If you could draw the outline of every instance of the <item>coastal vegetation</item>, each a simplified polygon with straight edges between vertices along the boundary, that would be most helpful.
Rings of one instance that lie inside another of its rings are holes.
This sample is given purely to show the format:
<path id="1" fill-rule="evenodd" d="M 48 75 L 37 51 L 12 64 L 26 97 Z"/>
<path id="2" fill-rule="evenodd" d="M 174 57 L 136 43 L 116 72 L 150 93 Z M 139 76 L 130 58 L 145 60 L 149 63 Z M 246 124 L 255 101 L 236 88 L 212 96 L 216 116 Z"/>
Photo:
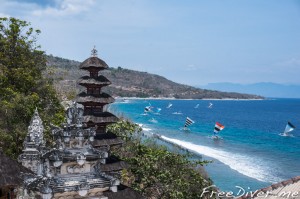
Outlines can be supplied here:
<path id="1" fill-rule="evenodd" d="M 122 148 L 114 148 L 113 153 L 120 158 L 125 160 L 129 165 L 128 169 L 124 169 L 122 175 L 122 183 L 133 188 L 143 194 L 146 198 L 179 199 L 185 198 L 186 199 L 209 198 L 208 191 L 206 194 L 202 194 L 203 189 L 212 185 L 212 181 L 207 176 L 202 166 L 208 162 L 191 159 L 191 154 L 182 152 L 182 151 L 176 149 L 171 152 L 165 147 L 156 143 L 155 140 L 150 139 L 146 140 L 141 138 L 141 128 L 137 125 L 127 120 L 121 120 L 117 123 L 109 126 L 109 130 L 121 137 L 125 142 Z"/>
<path id="2" fill-rule="evenodd" d="M 58 124 L 63 121 L 64 113 L 50 79 L 44 77 L 43 72 L 46 68 L 46 58 L 45 53 L 41 51 L 36 39 L 40 32 L 34 29 L 25 21 L 13 18 L 0 18 L 0 148 L 6 155 L 15 158 L 19 155 L 23 147 L 23 141 L 27 132 L 27 127 L 35 109 L 37 108 L 44 122 L 46 136 L 50 142 L 50 122 Z"/>

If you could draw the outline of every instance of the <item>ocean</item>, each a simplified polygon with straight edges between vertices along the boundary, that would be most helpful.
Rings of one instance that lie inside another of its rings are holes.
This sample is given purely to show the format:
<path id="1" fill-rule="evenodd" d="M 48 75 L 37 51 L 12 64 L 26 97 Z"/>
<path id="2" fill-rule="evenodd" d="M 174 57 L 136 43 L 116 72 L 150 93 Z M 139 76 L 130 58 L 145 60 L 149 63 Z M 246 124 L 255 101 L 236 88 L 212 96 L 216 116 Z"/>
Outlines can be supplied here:
<path id="1" fill-rule="evenodd" d="M 253 191 L 290 178 L 300 175 L 300 130 L 296 128 L 295 130 L 291 132 L 292 136 L 286 137 L 280 136 L 289 121 L 295 126 L 300 128 L 300 99 L 279 99 L 257 100 L 157 100 L 126 99 L 128 100 L 117 100 L 114 104 L 110 105 L 109 110 L 119 116 L 123 116 L 137 123 L 141 124 L 145 132 L 156 133 L 162 135 L 170 141 L 201 155 L 203 160 L 210 160 L 213 162 L 204 167 L 215 185 L 223 191 L 232 191 L 236 193 L 241 189 Z M 216 121 L 220 123 L 226 127 L 218 135 L 223 138 L 218 141 L 211 139 Z M 191 118 L 195 123 L 189 126 L 190 131 L 183 131 L 179 129 L 185 124 L 186 117 Z M 154 112 L 143 115 L 145 106 L 151 106 Z M 160 114 L 154 114 L 160 107 L 161 109 Z M 170 102 L 173 106 L 166 108 Z M 214 104 L 208 109 L 210 103 Z"/>

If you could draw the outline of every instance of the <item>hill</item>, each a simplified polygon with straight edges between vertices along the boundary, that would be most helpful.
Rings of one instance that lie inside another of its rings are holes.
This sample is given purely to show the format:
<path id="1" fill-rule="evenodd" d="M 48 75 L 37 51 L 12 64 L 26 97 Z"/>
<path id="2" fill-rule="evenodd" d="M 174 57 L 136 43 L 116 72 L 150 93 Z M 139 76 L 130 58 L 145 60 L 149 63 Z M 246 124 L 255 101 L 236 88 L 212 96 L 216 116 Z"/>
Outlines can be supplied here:
<path id="1" fill-rule="evenodd" d="M 158 75 L 126 69 L 121 67 L 114 68 L 113 66 L 108 69 L 100 72 L 105 76 L 113 83 L 104 89 L 104 91 L 114 96 L 125 97 L 137 97 L 144 98 L 151 97 L 164 98 L 187 99 L 224 99 L 228 98 L 237 99 L 262 99 L 263 97 L 256 95 L 242 94 L 234 92 L 221 92 L 213 90 L 201 89 L 186 85 L 176 83 Z M 70 98 L 74 97 L 77 91 L 83 89 L 76 85 L 76 80 L 85 74 L 85 72 L 78 69 L 80 62 L 57 57 L 51 55 L 47 57 L 47 66 L 48 64 L 47 76 L 51 76 L 54 80 L 56 90 L 64 97 Z"/>
<path id="2" fill-rule="evenodd" d="M 224 83 L 213 83 L 203 86 L 199 86 L 199 87 L 207 89 L 214 89 L 218 88 L 220 91 L 229 92 L 246 92 L 252 94 L 262 95 L 267 97 L 288 98 L 300 98 L 300 85 L 288 85 L 275 83 L 267 82 L 259 82 L 261 83 L 248 84 L 244 84 Z"/>

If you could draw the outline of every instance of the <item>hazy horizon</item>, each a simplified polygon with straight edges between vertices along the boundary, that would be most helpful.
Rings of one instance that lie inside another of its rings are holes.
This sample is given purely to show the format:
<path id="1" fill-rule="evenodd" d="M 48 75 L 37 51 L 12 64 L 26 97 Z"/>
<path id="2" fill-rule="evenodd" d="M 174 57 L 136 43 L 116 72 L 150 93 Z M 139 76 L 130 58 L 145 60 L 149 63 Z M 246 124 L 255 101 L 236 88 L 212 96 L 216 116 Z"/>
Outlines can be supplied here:
<path id="1" fill-rule="evenodd" d="M 251 94 L 260 95 L 269 98 L 300 98 L 300 85 L 294 84 L 281 84 L 269 82 L 260 82 L 249 84 L 242 84 L 227 82 L 218 82 L 214 83 L 210 83 L 205 85 L 199 85 L 195 87 L 216 90 L 227 92 L 235 92 Z"/>

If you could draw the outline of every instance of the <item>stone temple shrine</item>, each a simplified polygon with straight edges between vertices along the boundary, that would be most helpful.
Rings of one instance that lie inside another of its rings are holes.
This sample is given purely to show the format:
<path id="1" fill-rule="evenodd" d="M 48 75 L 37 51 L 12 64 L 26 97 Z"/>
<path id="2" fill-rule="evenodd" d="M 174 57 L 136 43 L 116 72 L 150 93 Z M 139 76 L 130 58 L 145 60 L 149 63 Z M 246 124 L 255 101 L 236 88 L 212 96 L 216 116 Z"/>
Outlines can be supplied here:
<path id="1" fill-rule="evenodd" d="M 119 180 L 105 173 L 100 171 L 100 165 L 105 164 L 105 160 L 108 156 L 108 152 L 93 148 L 92 143 L 96 134 L 96 127 L 84 128 L 82 122 L 83 110 L 75 102 L 67 111 L 67 122 L 60 127 L 53 126 L 52 133 L 56 143 L 54 148 L 46 148 L 44 144 L 43 135 L 43 125 L 37 111 L 36 111 L 28 128 L 28 133 L 24 142 L 24 148 L 23 153 L 18 157 L 23 166 L 28 168 L 34 172 L 34 175 L 25 176 L 24 196 L 35 198 L 56 199 L 87 198 L 103 199 L 108 198 L 103 196 L 103 192 L 109 190 L 113 192 L 117 192 L 117 185 L 119 185 Z"/>

